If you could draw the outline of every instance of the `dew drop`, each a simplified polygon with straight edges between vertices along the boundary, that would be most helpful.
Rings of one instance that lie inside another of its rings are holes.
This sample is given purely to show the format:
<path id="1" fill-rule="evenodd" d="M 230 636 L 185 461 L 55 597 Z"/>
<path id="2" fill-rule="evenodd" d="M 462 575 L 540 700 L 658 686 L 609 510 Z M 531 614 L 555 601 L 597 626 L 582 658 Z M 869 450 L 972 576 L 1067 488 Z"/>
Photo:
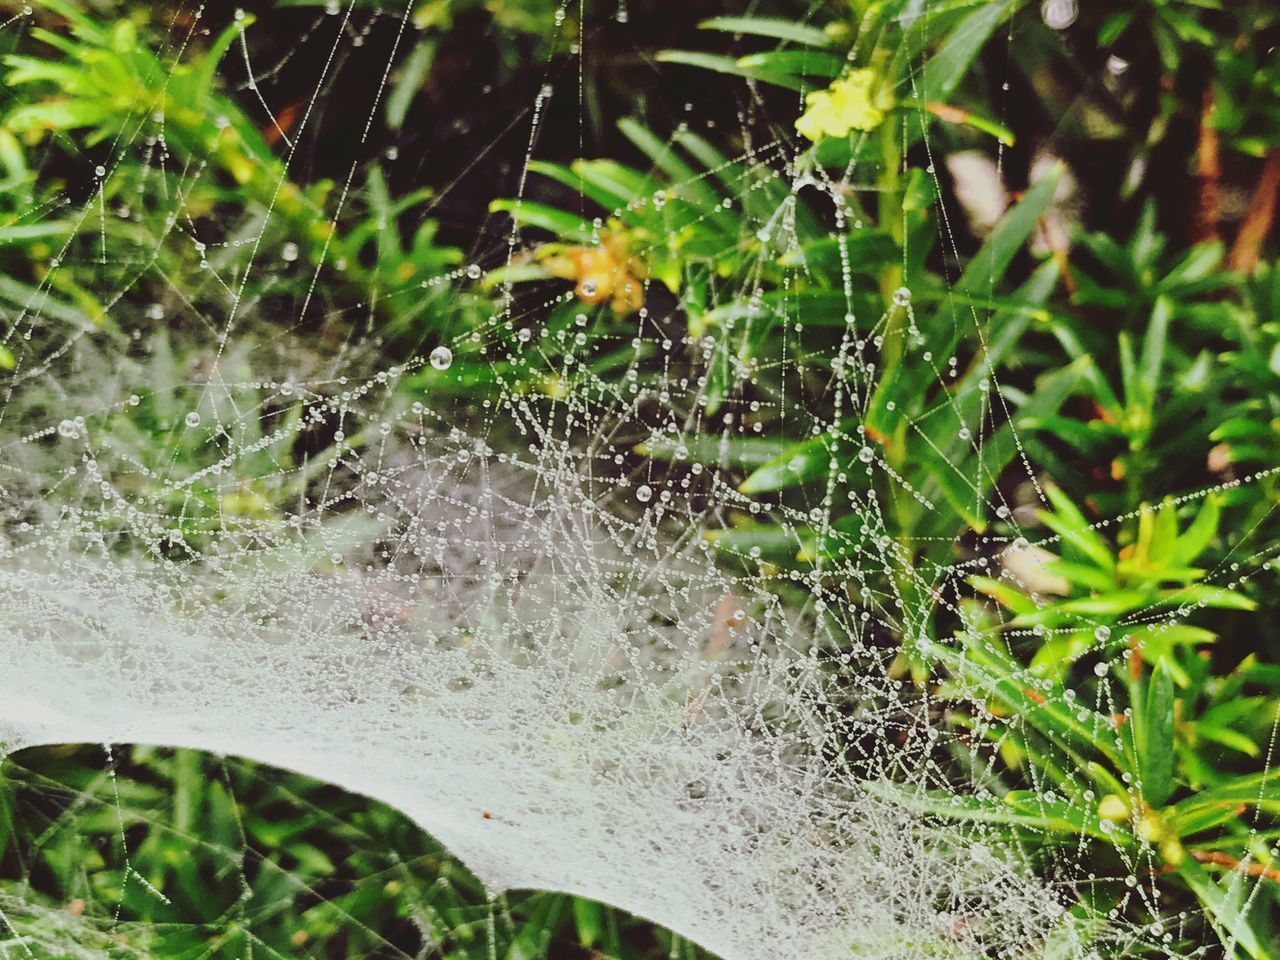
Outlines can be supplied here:
<path id="1" fill-rule="evenodd" d="M 1076 0 L 1044 0 L 1041 9 L 1042 17 L 1046 25 L 1055 30 L 1066 30 L 1074 23 L 1078 15 L 1078 8 Z"/>
<path id="2" fill-rule="evenodd" d="M 1109 56 L 1106 65 L 1108 72 L 1115 76 L 1119 76 L 1123 74 L 1128 70 L 1130 65 L 1128 61 L 1114 54 Z"/>
<path id="3" fill-rule="evenodd" d="M 453 356 L 451 349 L 442 345 L 436 347 L 429 356 L 429 361 L 432 367 L 437 370 L 445 370 L 449 368 L 452 362 Z"/>

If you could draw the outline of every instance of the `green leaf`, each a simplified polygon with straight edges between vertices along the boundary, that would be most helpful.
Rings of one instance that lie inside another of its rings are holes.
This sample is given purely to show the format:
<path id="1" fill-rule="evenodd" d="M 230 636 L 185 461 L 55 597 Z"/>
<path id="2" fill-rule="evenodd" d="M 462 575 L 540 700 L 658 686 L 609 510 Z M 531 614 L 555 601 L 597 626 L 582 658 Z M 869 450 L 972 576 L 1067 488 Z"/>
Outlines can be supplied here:
<path id="1" fill-rule="evenodd" d="M 901 260 L 902 253 L 901 248 L 887 232 L 875 229 L 865 229 L 851 232 L 839 238 L 827 237 L 788 249 L 778 260 L 780 265 L 790 267 L 805 267 L 820 278 L 824 276 L 834 277 L 838 287 L 841 267 L 843 259 L 839 246 L 844 246 L 850 262 L 868 268 Z"/>
<path id="2" fill-rule="evenodd" d="M 631 168 L 610 160 L 576 160 L 569 166 L 541 161 L 529 161 L 528 170 L 550 178 L 590 200 L 612 215 L 631 225 L 643 222 L 646 215 L 652 217 L 657 209 L 646 202 L 638 210 L 632 205 L 641 200 L 649 201 L 658 186 L 658 182 Z"/>
<path id="3" fill-rule="evenodd" d="M 1006 0 L 986 4 L 968 16 L 950 33 L 940 49 L 922 68 L 917 97 L 927 102 L 946 102 L 965 75 L 976 56 L 997 28 L 1018 9 L 1025 4 L 1026 0 Z"/>
<path id="4" fill-rule="evenodd" d="M 885 780 L 866 783 L 868 793 L 888 800 L 905 809 L 946 819 L 1000 824 L 1026 829 L 1038 834 L 1048 831 L 1075 836 L 1084 834 L 1113 843 L 1124 840 L 1123 836 L 1104 833 L 1095 814 L 1084 806 L 1066 801 L 1049 802 L 1033 791 L 1012 791 L 999 800 L 960 795 L 938 790 L 923 790 Z"/>
<path id="5" fill-rule="evenodd" d="M 1205 281 L 1222 279 L 1218 272 L 1224 253 L 1221 243 L 1201 243 L 1186 253 L 1160 280 L 1159 287 L 1172 293 L 1176 288 L 1199 284 Z"/>
<path id="6" fill-rule="evenodd" d="M 1241 611 L 1252 611 L 1257 609 L 1257 603 L 1249 597 L 1224 587 L 1219 587 L 1206 584 L 1194 584 L 1162 592 L 1155 600 L 1162 605 L 1179 605 L 1190 608 L 1198 605 L 1218 609 L 1225 609 Z"/>
<path id="7" fill-rule="evenodd" d="M 706 181 L 703 171 L 697 170 L 679 155 L 671 143 L 662 140 L 646 127 L 630 118 L 624 118 L 618 122 L 618 130 L 672 180 L 672 187 L 681 198 L 708 211 L 712 219 L 730 226 L 737 234 L 737 223 L 730 212 L 720 208 L 720 196 Z"/>
<path id="8" fill-rule="evenodd" d="M 593 198 L 606 195 L 616 198 L 611 205 L 601 204 L 614 213 L 623 214 L 632 202 L 643 199 L 649 199 L 659 184 L 654 179 L 632 168 L 608 159 L 576 160 L 570 166 L 571 173 L 577 182 L 574 186 Z"/>
<path id="9" fill-rule="evenodd" d="M 780 526 L 761 524 L 746 524 L 739 527 L 708 531 L 704 536 L 706 540 L 724 553 L 739 557 L 748 557 L 753 549 L 759 548 L 761 557 L 777 561 L 789 561 L 805 550 L 806 544 L 812 541 L 812 531 L 807 528 L 784 528 Z"/>
<path id="10" fill-rule="evenodd" d="M 545 957 L 553 932 L 557 926 L 566 897 L 558 895 L 549 895 L 539 899 L 537 905 L 528 918 L 516 931 L 505 955 L 506 960 L 540 960 Z"/>
<path id="11" fill-rule="evenodd" d="M 818 234 L 824 231 L 807 205 L 792 195 L 782 180 L 771 170 L 763 171 L 758 164 L 745 165 L 727 157 L 706 139 L 688 130 L 677 130 L 671 138 L 722 184 L 726 193 L 749 216 L 765 223 L 775 218 L 784 204 L 791 204 L 791 211 L 795 218 L 794 227 L 802 237 Z"/>
<path id="12" fill-rule="evenodd" d="M 1163 661 L 1157 661 L 1147 683 L 1138 735 L 1138 747 L 1143 797 L 1150 806 L 1164 806 L 1173 790 L 1175 692 L 1173 680 Z"/>
<path id="13" fill-rule="evenodd" d="M 1150 602 L 1149 594 L 1140 590 L 1114 590 L 1101 595 L 1066 600 L 1056 605 L 1056 609 L 1065 613 L 1075 614 L 1090 618 L 1116 618 L 1125 613 L 1142 608 Z"/>
<path id="14" fill-rule="evenodd" d="M 656 58 L 659 62 L 680 64 L 714 71 L 719 73 L 738 76 L 763 82 L 802 92 L 814 89 L 814 85 L 798 77 L 789 74 L 741 66 L 736 58 L 729 56 L 695 51 L 673 50 L 659 51 Z"/>
<path id="15" fill-rule="evenodd" d="M 14 790 L 8 777 L 8 769 L 6 761 L 0 761 L 0 858 L 6 854 L 16 825 L 14 805 Z M 9 746 L 0 740 L 0 750 Z"/>
<path id="16" fill-rule="evenodd" d="M 1039 681 L 1018 664 L 1005 661 L 979 664 L 967 653 L 958 653 L 939 644 L 934 647 L 935 654 L 954 676 L 969 683 L 1006 707 L 1014 716 L 1064 750 L 1071 752 L 1102 753 L 1114 766 L 1122 765 L 1109 720 L 1096 712 L 1081 709 L 1078 704 L 1073 707 L 1058 699 L 1060 691 L 1038 692 L 1034 687 Z M 996 656 L 995 649 L 988 644 L 987 653 Z"/>
<path id="17" fill-rule="evenodd" d="M 1098 38 L 1099 46 L 1108 47 L 1116 41 L 1133 20 L 1136 14 L 1136 10 L 1125 10 L 1110 14 L 1099 29 Z"/>
<path id="18" fill-rule="evenodd" d="M 394 131 L 402 128 L 407 112 L 415 95 L 419 92 L 423 85 L 434 61 L 436 49 L 434 41 L 419 41 L 401 68 L 387 100 L 386 111 L 387 126 Z"/>
<path id="19" fill-rule="evenodd" d="M 968 265 L 958 282 L 957 288 L 969 300 L 984 300 L 990 297 L 1017 253 L 1023 249 L 1051 201 L 1063 168 L 1060 163 L 1034 185 L 1017 205 L 1008 212 Z M 900 360 L 891 364 L 878 383 L 867 413 L 866 425 L 881 434 L 890 435 L 901 418 L 899 413 L 890 413 L 890 404 L 901 408 L 907 398 L 920 392 L 918 377 L 923 368 L 918 365 L 907 365 Z M 939 310 L 930 321 L 930 348 L 935 356 L 951 356 L 961 338 L 977 321 L 977 314 L 973 309 L 957 312 L 954 308 L 950 310 Z M 1047 409 L 1039 413 L 1057 412 Z"/>
<path id="20" fill-rule="evenodd" d="M 175 96 L 182 98 L 183 105 L 197 111 L 203 111 L 214 91 L 219 63 L 236 40 L 241 38 L 246 30 L 254 23 L 256 18 L 247 14 L 226 27 L 199 60 L 196 69 L 191 73 L 190 90 L 173 90 Z"/>
<path id="21" fill-rule="evenodd" d="M 45 221 L 47 222 L 7 225 L 0 225 L 0 245 L 15 243 L 28 243 L 35 240 L 56 238 L 61 239 L 75 232 L 80 225 L 67 221 Z"/>
<path id="22" fill-rule="evenodd" d="M 1143 341 L 1142 351 L 1137 372 L 1137 382 L 1141 389 L 1143 399 L 1148 406 L 1154 402 L 1161 379 L 1160 375 L 1163 365 L 1164 351 L 1173 310 L 1172 304 L 1167 297 L 1161 296 L 1156 299 Z"/>
<path id="23" fill-rule="evenodd" d="M 971 297 L 990 297 L 1017 253 L 1023 249 L 1051 203 L 1064 169 L 1062 163 L 1057 163 L 1040 179 L 1027 190 L 1023 197 L 1001 220 L 993 232 L 967 266 L 959 281 L 958 287 Z"/>
<path id="24" fill-rule="evenodd" d="M 1176 507 L 1171 498 L 1167 498 L 1152 511 L 1154 518 L 1150 543 L 1146 555 L 1148 561 L 1166 579 L 1185 577 L 1193 580 L 1200 572 L 1186 569 L 1176 570 L 1168 565 L 1168 559 L 1172 556 L 1178 536 L 1178 529 Z"/>
<path id="25" fill-rule="evenodd" d="M 1280 785 L 1275 782 L 1280 775 L 1280 768 L 1273 768 L 1262 773 L 1239 776 L 1224 784 L 1201 791 L 1175 804 L 1169 819 L 1181 835 L 1190 835 L 1233 820 L 1239 816 L 1239 808 L 1243 805 L 1265 810 L 1273 814 L 1280 813 Z"/>
<path id="26" fill-rule="evenodd" d="M 790 19 L 743 16 L 721 16 L 706 20 L 699 24 L 699 28 L 710 30 L 777 39 L 812 46 L 823 47 L 832 45 L 831 38 L 821 29 L 795 22 Z"/>
<path id="27" fill-rule="evenodd" d="M 602 940 L 605 929 L 605 910 L 599 903 L 579 897 L 573 897 L 572 904 L 574 919 L 580 945 L 589 950 Z"/>
<path id="28" fill-rule="evenodd" d="M 0 190 L 5 191 L 12 190 L 21 186 L 25 181 L 29 172 L 21 143 L 12 133 L 4 129 L 0 129 L 0 168 L 3 168 L 7 176 L 0 184 Z"/>
<path id="29" fill-rule="evenodd" d="M 1257 743 L 1244 734 L 1228 727 L 1223 727 L 1201 721 L 1195 724 L 1195 733 L 1199 738 L 1212 741 L 1254 758 L 1259 755 L 1261 751 Z"/>
<path id="30" fill-rule="evenodd" d="M 1208 494 L 1194 520 L 1177 539 L 1170 561 L 1171 565 L 1180 566 L 1188 565 L 1197 559 L 1212 542 L 1217 533 L 1221 511 L 1221 497 L 1217 494 Z"/>
<path id="31" fill-rule="evenodd" d="M 855 428 L 856 420 L 850 419 L 840 425 L 838 440 L 835 432 L 828 432 L 794 445 L 753 472 L 739 487 L 740 492 L 750 495 L 777 491 L 793 487 L 825 475 L 833 458 L 848 436 L 847 432 Z"/>
<path id="32" fill-rule="evenodd" d="M 1010 585 L 992 578 L 976 576 L 970 578 L 970 584 L 978 591 L 994 599 L 1003 606 L 1017 614 L 1033 615 L 1039 611 L 1039 605 L 1030 597 Z"/>
<path id="33" fill-rule="evenodd" d="M 1114 558 L 1108 545 L 1086 520 L 1084 516 L 1061 489 L 1054 484 L 1046 484 L 1044 490 L 1053 508 L 1053 512 L 1040 511 L 1039 515 L 1042 521 L 1056 533 L 1064 544 L 1070 546 L 1105 570 L 1114 569 Z"/>
<path id="34" fill-rule="evenodd" d="M 8 116 L 7 124 L 12 131 L 22 132 L 48 129 L 59 130 L 75 130 L 99 125 L 113 117 L 106 104 L 84 101 L 56 101 L 50 100 L 18 107 Z"/>
<path id="35" fill-rule="evenodd" d="M 1030 668 L 1033 673 L 1051 678 L 1056 682 L 1061 682 L 1067 675 L 1071 666 L 1095 644 L 1092 632 L 1086 630 L 1052 633 L 1043 642 L 1030 661 Z"/>
<path id="36" fill-rule="evenodd" d="M 759 467 L 782 455 L 788 447 L 786 441 L 760 437 L 723 436 L 710 434 L 683 437 L 657 436 L 633 448 L 637 454 L 661 460 L 687 460 L 692 462 L 733 467 Z"/>
<path id="37" fill-rule="evenodd" d="M 1055 413 L 1075 390 L 1085 369 L 1092 362 L 1085 358 L 1041 377 L 1034 392 L 1014 414 L 1013 419 L 1003 425 L 975 451 L 968 441 L 959 440 L 953 428 L 949 439 L 911 446 L 911 455 L 935 464 L 921 490 L 929 500 L 939 491 L 956 513 L 974 529 L 980 532 L 986 528 L 986 518 L 980 515 L 978 505 L 986 502 L 988 491 L 995 485 L 1006 468 L 1019 454 L 1018 431 L 1025 426 L 1023 418 Z M 942 457 L 932 448 L 935 443 L 942 452 Z M 944 516 L 939 512 L 933 515 L 940 522 Z"/>
<path id="38" fill-rule="evenodd" d="M 1057 560 L 1046 564 L 1044 572 L 1066 578 L 1071 584 L 1083 587 L 1088 590 L 1100 592 L 1110 592 L 1116 588 L 1115 578 L 1108 572 L 1092 565 L 1072 563 L 1068 561 Z"/>
<path id="39" fill-rule="evenodd" d="M 592 235 L 581 217 L 546 205 L 529 201 L 504 199 L 498 199 L 490 202 L 490 212 L 507 212 L 520 227 L 534 227 L 546 230 L 558 237 L 582 243 L 593 243 Z"/>
<path id="40" fill-rule="evenodd" d="M 93 322 L 89 316 L 72 306 L 51 297 L 48 289 L 33 287 L 7 276 L 0 275 L 0 301 L 7 301 L 22 310 L 25 314 L 35 317 L 52 318 L 88 330 L 95 329 Z"/>
<path id="41" fill-rule="evenodd" d="M 1264 902 L 1247 896 L 1251 882 L 1244 874 L 1237 872 L 1228 875 L 1225 888 L 1214 880 L 1194 858 L 1186 856 L 1179 866 L 1179 872 L 1200 902 L 1223 943 L 1239 945 L 1255 960 L 1274 960 L 1276 954 L 1262 945 L 1249 919 L 1249 905 Z"/>
<path id="42" fill-rule="evenodd" d="M 803 75 L 816 76 L 831 79 L 839 75 L 846 62 L 844 58 L 828 53 L 805 50 L 792 50 L 790 51 L 773 51 L 747 55 L 739 58 L 737 62 L 742 68 L 786 75 Z"/>
<path id="43" fill-rule="evenodd" d="M 481 284 L 483 289 L 489 290 L 505 284 L 511 284 L 552 279 L 556 277 L 544 265 L 534 262 L 526 262 L 496 268 L 486 273 Z"/>
<path id="44" fill-rule="evenodd" d="M 1194 645 L 1214 642 L 1216 634 L 1204 628 L 1186 624 L 1163 624 L 1158 632 L 1154 635 L 1149 635 L 1146 641 L 1148 645 L 1154 642 L 1157 636 L 1164 645 Z"/>

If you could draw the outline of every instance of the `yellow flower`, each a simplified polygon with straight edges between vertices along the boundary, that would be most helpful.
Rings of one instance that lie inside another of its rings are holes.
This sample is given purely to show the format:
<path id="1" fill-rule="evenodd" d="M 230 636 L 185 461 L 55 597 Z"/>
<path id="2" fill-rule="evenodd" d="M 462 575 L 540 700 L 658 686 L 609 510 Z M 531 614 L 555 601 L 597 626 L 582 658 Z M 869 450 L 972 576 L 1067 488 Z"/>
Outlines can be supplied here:
<path id="1" fill-rule="evenodd" d="M 616 222 L 611 221 L 611 228 L 601 231 L 599 244 L 595 247 L 548 245 L 534 252 L 551 275 L 576 281 L 575 293 L 582 302 L 594 305 L 609 301 L 615 314 L 627 315 L 640 309 L 644 304 L 644 278 L 648 275 L 645 267 L 631 252 L 628 238 Z"/>
<path id="2" fill-rule="evenodd" d="M 890 105 L 883 95 L 872 98 L 872 86 L 876 77 L 871 69 L 857 69 L 836 80 L 825 90 L 809 92 L 806 96 L 806 110 L 795 122 L 796 130 L 810 140 L 817 141 L 825 137 L 845 137 L 852 129 L 871 131 L 885 119 L 883 109 Z"/>

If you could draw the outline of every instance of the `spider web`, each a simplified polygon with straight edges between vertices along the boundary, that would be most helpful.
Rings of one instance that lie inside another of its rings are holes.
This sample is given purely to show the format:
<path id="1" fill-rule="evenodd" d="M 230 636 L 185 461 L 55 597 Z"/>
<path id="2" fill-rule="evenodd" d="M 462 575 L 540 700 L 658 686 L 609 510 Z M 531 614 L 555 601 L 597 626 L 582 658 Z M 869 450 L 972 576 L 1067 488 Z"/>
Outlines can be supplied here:
<path id="1" fill-rule="evenodd" d="M 994 555 L 926 560 L 901 538 L 893 508 L 857 470 L 932 510 L 937 504 L 885 461 L 857 421 L 871 408 L 882 350 L 904 349 L 946 389 L 971 357 L 925 350 L 912 291 L 904 287 L 880 313 L 864 314 L 846 239 L 864 229 L 846 200 L 862 173 L 805 165 L 789 123 L 775 120 L 756 84 L 716 80 L 744 96 L 734 155 L 689 177 L 659 177 L 634 208 L 659 208 L 704 190 L 760 250 L 761 268 L 713 281 L 719 322 L 748 336 L 765 319 L 777 356 L 744 361 L 687 325 L 688 300 L 637 274 L 640 309 L 621 317 L 587 303 L 597 291 L 512 280 L 546 236 L 496 217 L 466 261 L 404 284 L 372 267 L 377 305 L 328 295 L 334 254 L 299 260 L 300 228 L 342 229 L 359 189 L 357 166 L 313 214 L 284 214 L 295 145 L 326 98 L 374 123 L 389 89 L 380 85 L 374 104 L 346 104 L 326 72 L 287 131 L 247 27 L 218 69 L 269 120 L 283 164 L 257 215 L 198 214 L 188 202 L 214 175 L 209 164 L 181 164 L 166 149 L 167 116 L 149 103 L 57 209 L 20 210 L 29 225 L 65 219 L 102 228 L 73 233 L 26 304 L 6 315 L 5 342 L 16 358 L 3 401 L 0 651 L 7 691 L 0 707 L 0 741 L 8 753 L 41 743 L 163 744 L 258 760 L 335 784 L 400 809 L 473 870 L 491 894 L 526 888 L 579 894 L 651 919 L 726 958 L 885 956 L 1088 956 L 1107 938 L 1157 948 L 1166 928 L 1133 929 L 1067 912 L 1081 888 L 1100 878 L 1068 855 L 1035 854 L 901 802 L 902 792 L 963 798 L 987 791 L 983 760 L 964 778 L 944 756 L 965 746 L 943 713 L 970 709 L 977 739 L 1002 729 L 975 691 L 951 690 L 946 700 L 911 680 L 891 637 L 929 652 L 931 611 L 946 606 L 977 640 L 1005 634 L 964 614 L 962 585 L 1006 554 L 1056 542 L 1019 527 L 1019 506 L 984 474 L 984 450 L 1015 409 L 994 368 L 988 369 L 976 418 L 940 397 L 908 430 L 948 423 L 964 457 L 942 458 L 967 481 L 979 510 L 1011 525 Z M 794 222 L 819 217 L 836 243 L 848 312 L 817 363 L 797 287 L 809 273 Z M 741 440 L 814 437 L 829 479 L 792 497 L 742 493 Z M 398 25 L 385 76 L 400 59 L 412 10 L 338 5 L 319 15 L 303 40 L 349 55 L 380 17 Z M 528 136 L 513 218 L 532 196 L 541 133 L 557 100 L 584 114 L 582 79 L 553 72 L 513 123 Z M 392 339 L 375 316 L 458 299 L 408 360 L 388 365 Z M 110 323 L 83 323 L 58 308 L 58 276 L 90 267 L 95 259 Z M 197 300 L 147 303 L 142 292 L 167 286 L 160 264 L 171 250 L 206 276 Z M 808 568 L 774 565 L 741 530 L 770 523 L 789 549 L 810 548 Z M 128 158 L 153 172 L 126 206 L 107 208 L 107 185 Z M 596 210 L 583 190 L 585 248 L 603 248 L 624 208 Z M 270 289 L 282 277 L 305 290 L 295 316 L 269 317 Z M 567 4 L 554 17 L 579 64 L 588 38 Z M 173 25 L 167 63 L 181 64 L 204 14 L 188 11 L 196 27 Z M 354 332 L 305 343 L 313 306 Z M 952 314 L 966 343 L 989 329 L 978 307 Z M 1013 466 L 1045 506 L 1038 473 L 1020 444 Z M 147 232 L 128 256 L 106 239 L 121 224 Z M 791 264 L 779 285 L 765 280 L 764 259 Z M 1152 609 L 1140 623 L 1157 629 L 1180 615 Z M 674 126 L 667 149 L 688 143 L 689 123 Z M 1160 913 L 1153 886 L 1130 888 Z M 28 10 L 4 27 L 27 30 Z"/>

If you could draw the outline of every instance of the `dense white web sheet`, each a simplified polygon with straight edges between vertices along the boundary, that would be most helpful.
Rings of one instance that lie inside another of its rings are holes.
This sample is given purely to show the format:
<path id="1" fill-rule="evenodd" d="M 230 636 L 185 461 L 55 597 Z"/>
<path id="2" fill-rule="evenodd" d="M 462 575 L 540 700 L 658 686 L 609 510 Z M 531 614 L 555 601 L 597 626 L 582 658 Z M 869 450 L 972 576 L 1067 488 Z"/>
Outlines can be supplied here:
<path id="1" fill-rule="evenodd" d="M 741 470 L 638 461 L 636 444 L 680 446 L 705 433 L 706 356 L 699 341 L 672 341 L 670 317 L 640 316 L 634 332 L 608 334 L 633 355 L 609 378 L 585 363 L 585 320 L 543 353 L 535 330 L 572 292 L 539 303 L 508 299 L 475 334 L 443 335 L 412 363 L 382 371 L 373 338 L 321 361 L 302 349 L 259 350 L 244 278 L 293 268 L 297 246 L 258 249 L 265 229 L 251 221 L 212 259 L 225 304 L 192 310 L 206 327 L 208 354 L 196 368 L 160 364 L 165 345 L 114 344 L 91 329 L 70 329 L 34 300 L 7 325 L 20 361 L 8 379 L 0 451 L 5 517 L 0 532 L 0 749 L 61 742 L 158 743 L 242 755 L 321 778 L 397 806 L 443 842 L 493 890 L 536 888 L 580 893 L 660 922 L 730 960 L 787 957 L 1086 957 L 1097 931 L 1063 912 L 1088 865 L 1057 862 L 1038 880 L 1027 857 L 1011 846 L 993 855 L 980 832 L 907 811 L 873 788 L 884 778 L 917 788 L 952 789 L 937 763 L 941 707 L 894 666 L 884 636 L 921 632 L 929 602 L 976 566 L 908 571 L 921 599 L 879 594 L 877 574 L 905 562 L 873 495 L 858 504 L 870 517 L 843 561 L 782 586 L 805 591 L 798 603 L 750 553 L 727 565 L 705 535 L 770 511 L 787 529 L 831 532 L 833 502 L 763 506 L 737 489 Z M 851 323 L 841 343 L 835 417 L 812 417 L 785 392 L 806 375 L 784 348 L 778 397 L 763 401 L 798 434 L 828 431 L 869 399 L 876 334 L 912 307 L 906 290 L 884 316 Z M 734 157 L 798 193 L 835 198 L 837 187 L 791 171 L 783 138 Z M 455 359 L 468 355 L 501 370 L 496 400 L 467 404 L 442 387 Z M 131 448 L 118 437 L 134 412 L 167 420 L 167 448 Z M 741 391 L 717 426 L 725 441 L 751 433 L 761 393 Z M 974 448 L 1008 415 L 998 381 L 975 423 Z M 751 229 L 787 252 L 787 208 Z M 297 501 L 284 515 L 253 506 L 258 482 Z M 470 289 L 481 271 L 464 267 L 432 277 L 431 288 Z M 156 141 L 137 131 L 114 147 L 119 154 L 152 151 Z M 954 358 L 923 356 L 941 383 L 954 376 Z M 515 232 L 487 266 L 514 261 L 523 241 Z M 542 366 L 542 396 L 510 372 Z M 856 458 L 870 470 L 889 471 L 866 442 Z M 751 297 L 754 279 L 736 280 L 725 302 Z M 181 229 L 153 240 L 160 246 L 193 243 Z M 532 106 L 530 143 L 535 142 L 546 90 Z M 75 215 L 106 218 L 95 195 Z M 746 366 L 731 378 L 738 391 L 759 372 Z M 316 450 L 303 461 L 286 454 L 304 441 Z M 418 285 L 383 292 L 408 304 Z M 1010 510 L 994 491 L 978 508 Z"/>
<path id="2" fill-rule="evenodd" d="M 126 567 L 85 550 L 83 525 L 56 521 L 7 551 L 0 583 L 9 682 L 22 694 L 5 700 L 3 732 L 10 746 L 78 741 L 157 742 L 241 755 L 307 773 L 398 806 L 441 840 L 493 889 L 536 888 L 577 892 L 650 917 L 728 957 L 845 956 L 853 945 L 868 956 L 902 956 L 916 944 L 931 955 L 963 955 L 980 944 L 1012 946 L 1037 941 L 1060 920 L 1055 901 L 1018 869 L 974 856 L 962 834 L 936 835 L 815 756 L 831 737 L 887 734 L 876 713 L 829 729 L 821 706 L 834 692 L 811 660 L 788 649 L 812 628 L 767 607 L 725 637 L 725 598 L 746 590 L 720 576 L 699 549 L 622 547 L 604 532 L 608 523 L 562 472 L 553 500 L 529 501 L 524 478 L 463 446 L 433 443 L 388 473 L 371 502 L 389 517 L 198 563 L 145 560 Z M 884 677 L 873 669 L 839 694 L 893 711 Z M 397 554 L 388 564 L 360 565 L 363 545 L 388 538 Z M 960 907 L 980 924 L 955 931 Z"/>

